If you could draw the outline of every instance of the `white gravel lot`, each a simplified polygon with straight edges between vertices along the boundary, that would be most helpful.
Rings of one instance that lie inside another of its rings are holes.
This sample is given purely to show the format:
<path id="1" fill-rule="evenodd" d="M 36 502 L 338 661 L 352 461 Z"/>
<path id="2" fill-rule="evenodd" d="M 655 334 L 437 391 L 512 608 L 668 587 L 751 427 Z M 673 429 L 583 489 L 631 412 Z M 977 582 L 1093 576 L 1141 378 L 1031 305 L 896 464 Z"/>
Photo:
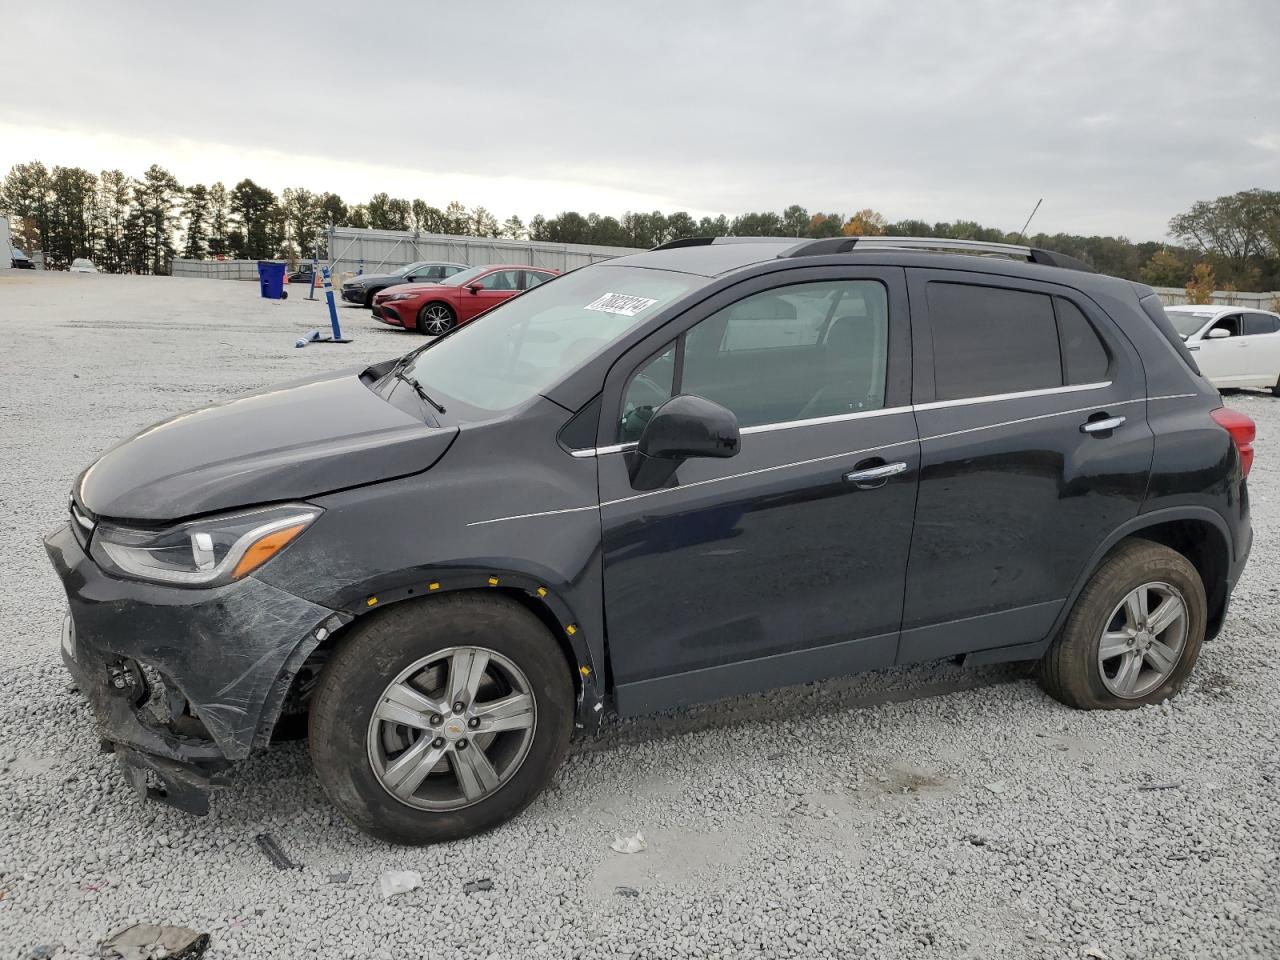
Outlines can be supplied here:
<path id="1" fill-rule="evenodd" d="M 424 849 L 395 848 L 359 835 L 325 802 L 302 743 L 282 744 L 244 764 L 204 820 L 138 801 L 124 786 L 111 756 L 99 754 L 86 704 L 72 691 L 55 649 L 65 601 L 39 541 L 64 519 L 67 493 L 78 471 L 113 441 L 169 413 L 282 379 L 395 354 L 421 341 L 374 324 L 363 310 L 341 309 L 354 344 L 293 349 L 294 338 L 326 320 L 322 302 L 257 300 L 255 285 L 179 279 L 10 274 L 0 279 L 0 842 L 0 958 L 25 956 L 38 944 L 63 944 L 60 956 L 95 957 L 99 940 L 132 921 L 182 924 L 212 934 L 209 957 L 523 957 L 1236 958 L 1280 956 L 1280 668 L 1276 648 L 1280 400 L 1254 393 L 1228 399 L 1259 422 L 1258 459 L 1250 479 L 1256 542 L 1223 635 L 1207 647 L 1186 691 L 1169 705 L 1128 713 L 1080 713 L 1056 704 L 1013 668 L 965 674 L 947 665 L 813 685 L 608 727 L 599 738 L 578 743 L 551 789 L 517 820 L 483 837 Z M 384 902 L 377 879 L 384 869 L 420 870 L 425 887 Z M 267 830 L 301 869 L 277 872 L 254 841 Z M 650 848 L 628 857 L 609 850 L 613 837 L 640 829 Z M 492 891 L 464 894 L 464 883 L 491 877 Z M 936 685 L 958 681 L 971 687 L 940 695 Z M 905 700 L 877 703 L 886 689 Z"/>

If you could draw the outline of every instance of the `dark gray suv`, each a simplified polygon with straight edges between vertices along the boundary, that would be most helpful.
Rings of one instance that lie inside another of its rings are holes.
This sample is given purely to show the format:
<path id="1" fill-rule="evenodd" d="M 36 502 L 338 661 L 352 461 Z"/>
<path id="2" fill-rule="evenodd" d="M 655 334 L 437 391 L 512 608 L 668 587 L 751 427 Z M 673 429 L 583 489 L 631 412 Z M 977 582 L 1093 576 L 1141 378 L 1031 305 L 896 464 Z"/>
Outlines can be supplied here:
<path id="1" fill-rule="evenodd" d="M 74 484 L 69 523 L 46 540 L 69 599 L 63 658 L 94 706 L 100 733 L 140 792 L 200 813 L 229 765 L 268 745 L 281 722 L 307 718 L 316 772 L 329 797 L 362 829 L 398 843 L 462 837 L 513 817 L 549 782 L 575 729 L 595 730 L 607 705 L 626 715 L 898 664 L 962 655 L 968 663 L 1036 660 L 1045 689 L 1074 708 L 1131 708 L 1173 696 L 1220 625 L 1251 545 L 1246 475 L 1252 460 L 1253 422 L 1223 406 L 1146 286 L 1095 274 L 1069 258 L 1029 248 L 930 240 L 837 238 L 832 240 L 692 240 L 573 271 L 398 359 L 265 390 L 165 420 L 106 452 Z"/>

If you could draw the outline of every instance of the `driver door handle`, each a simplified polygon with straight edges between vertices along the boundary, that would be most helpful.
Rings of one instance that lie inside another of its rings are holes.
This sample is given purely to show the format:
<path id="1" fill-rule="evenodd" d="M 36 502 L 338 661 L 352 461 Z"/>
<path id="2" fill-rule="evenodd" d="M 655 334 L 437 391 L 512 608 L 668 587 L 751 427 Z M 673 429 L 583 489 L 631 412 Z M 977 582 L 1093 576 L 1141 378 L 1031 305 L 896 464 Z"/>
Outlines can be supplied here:
<path id="1" fill-rule="evenodd" d="M 844 480 L 862 489 L 870 489 L 880 486 L 890 478 L 906 471 L 908 467 L 906 462 L 899 461 L 855 470 L 844 474 Z"/>
<path id="2" fill-rule="evenodd" d="M 1088 421 L 1081 425 L 1080 430 L 1085 433 L 1104 433 L 1114 430 L 1124 424 L 1127 419 L 1123 416 L 1112 416 L 1104 419 L 1092 420 Z"/>

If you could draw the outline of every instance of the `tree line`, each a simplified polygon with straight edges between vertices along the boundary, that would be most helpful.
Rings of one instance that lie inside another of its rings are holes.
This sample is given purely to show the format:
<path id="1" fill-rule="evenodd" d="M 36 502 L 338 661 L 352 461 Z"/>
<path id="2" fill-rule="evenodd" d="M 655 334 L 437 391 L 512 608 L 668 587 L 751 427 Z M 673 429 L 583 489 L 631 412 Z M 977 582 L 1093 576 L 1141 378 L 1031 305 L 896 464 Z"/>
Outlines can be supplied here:
<path id="1" fill-rule="evenodd" d="M 721 235 L 819 238 L 846 235 L 922 236 L 1031 244 L 1075 256 L 1102 272 L 1161 286 L 1180 286 L 1209 277 L 1223 289 L 1280 290 L 1280 191 L 1253 189 L 1195 204 L 1168 223 L 1173 242 L 1133 242 L 1123 237 L 1040 233 L 1027 237 L 971 221 L 929 222 L 918 220 L 889 221 L 872 208 L 851 213 L 813 212 L 795 204 L 782 211 L 696 218 L 686 212 L 627 212 L 620 217 L 569 211 L 552 217 L 534 216 L 527 224 L 514 214 L 502 221 L 483 206 L 468 208 L 455 200 L 442 207 L 377 192 L 365 203 L 349 204 L 335 193 L 288 187 L 277 194 L 247 178 L 228 188 L 223 183 L 182 185 L 172 173 L 154 164 L 136 179 L 118 170 L 92 171 L 33 162 L 13 165 L 0 184 L 0 208 L 11 216 L 19 246 L 44 252 L 49 268 L 64 268 L 76 257 L 88 257 L 107 272 L 167 274 L 174 256 L 293 260 L 322 250 L 328 225 L 485 237 L 646 248 L 678 238 Z"/>

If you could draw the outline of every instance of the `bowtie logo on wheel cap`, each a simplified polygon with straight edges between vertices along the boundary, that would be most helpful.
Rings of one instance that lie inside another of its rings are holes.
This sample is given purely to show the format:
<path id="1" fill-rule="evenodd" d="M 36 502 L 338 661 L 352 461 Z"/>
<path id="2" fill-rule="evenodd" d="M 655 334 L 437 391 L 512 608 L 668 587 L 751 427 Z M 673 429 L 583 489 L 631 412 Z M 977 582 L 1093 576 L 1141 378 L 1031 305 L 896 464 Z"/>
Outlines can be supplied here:
<path id="1" fill-rule="evenodd" d="M 467 726 L 464 720 L 460 718 L 451 718 L 444 724 L 443 729 L 444 735 L 451 740 L 456 740 L 464 736 L 467 731 Z"/>

